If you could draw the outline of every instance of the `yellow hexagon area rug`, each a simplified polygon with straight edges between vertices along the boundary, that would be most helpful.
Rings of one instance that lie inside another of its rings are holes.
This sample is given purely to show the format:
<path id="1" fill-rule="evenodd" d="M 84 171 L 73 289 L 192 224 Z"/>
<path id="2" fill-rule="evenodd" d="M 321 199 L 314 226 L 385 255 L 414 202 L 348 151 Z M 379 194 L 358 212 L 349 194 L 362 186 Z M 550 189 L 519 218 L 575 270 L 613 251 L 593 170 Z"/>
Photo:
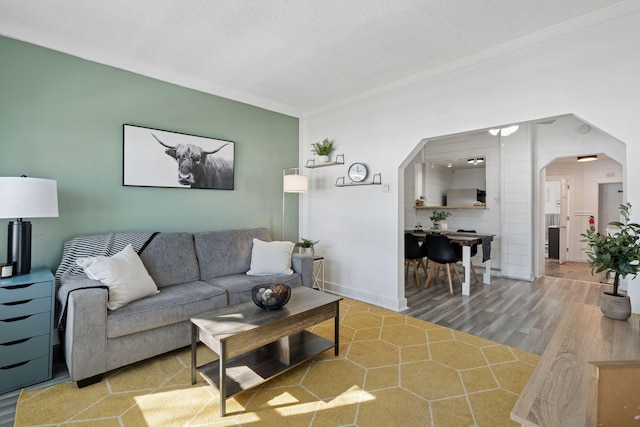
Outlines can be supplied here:
<path id="1" fill-rule="evenodd" d="M 40 426 L 279 426 L 421 426 L 500 426 L 517 425 L 510 420 L 510 411 L 538 362 L 539 356 L 353 300 L 345 299 L 340 302 L 340 352 L 337 357 L 329 350 L 309 361 L 280 375 L 257 387 L 227 399 L 227 416 L 220 418 L 218 391 L 202 379 L 191 386 L 189 347 L 109 372 L 102 382 L 80 389 L 70 382 L 21 393 L 16 410 L 15 427 Z M 333 340 L 333 319 L 310 328 L 311 332 Z M 199 346 L 198 360 L 215 359 L 216 355 L 204 346 Z"/>

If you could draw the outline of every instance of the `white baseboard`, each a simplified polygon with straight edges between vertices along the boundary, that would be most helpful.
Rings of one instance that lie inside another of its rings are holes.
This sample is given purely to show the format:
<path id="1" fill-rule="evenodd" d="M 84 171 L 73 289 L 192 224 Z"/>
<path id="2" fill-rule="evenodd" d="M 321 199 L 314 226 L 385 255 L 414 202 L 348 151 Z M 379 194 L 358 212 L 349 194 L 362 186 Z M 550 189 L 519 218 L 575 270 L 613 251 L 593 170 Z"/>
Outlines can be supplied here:
<path id="1" fill-rule="evenodd" d="M 343 296 L 349 298 L 394 311 L 399 312 L 408 308 L 406 298 L 398 299 L 387 297 L 381 297 L 380 295 L 368 292 L 364 290 L 341 285 L 335 283 L 325 282 L 325 290 L 329 292 L 335 293 Z"/>

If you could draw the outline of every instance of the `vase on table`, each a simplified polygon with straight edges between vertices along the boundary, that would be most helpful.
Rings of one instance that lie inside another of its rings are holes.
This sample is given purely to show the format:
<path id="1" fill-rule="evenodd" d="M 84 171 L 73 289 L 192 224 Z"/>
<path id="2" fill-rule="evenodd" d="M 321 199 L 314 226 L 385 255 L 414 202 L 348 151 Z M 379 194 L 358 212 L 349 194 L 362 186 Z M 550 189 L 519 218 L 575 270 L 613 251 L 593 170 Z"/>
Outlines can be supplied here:
<path id="1" fill-rule="evenodd" d="M 300 247 L 299 250 L 300 253 L 306 255 L 314 255 L 314 248 L 312 247 Z"/>

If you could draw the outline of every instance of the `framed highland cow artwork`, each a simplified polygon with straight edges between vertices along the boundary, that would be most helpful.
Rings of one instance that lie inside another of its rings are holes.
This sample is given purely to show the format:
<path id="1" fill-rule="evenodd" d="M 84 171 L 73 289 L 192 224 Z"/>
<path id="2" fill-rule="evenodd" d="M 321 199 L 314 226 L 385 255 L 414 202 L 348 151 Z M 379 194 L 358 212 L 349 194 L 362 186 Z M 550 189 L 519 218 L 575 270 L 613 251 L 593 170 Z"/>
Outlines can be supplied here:
<path id="1" fill-rule="evenodd" d="M 234 190 L 234 164 L 235 142 L 125 124 L 123 128 L 123 186 L 188 188 Z"/>

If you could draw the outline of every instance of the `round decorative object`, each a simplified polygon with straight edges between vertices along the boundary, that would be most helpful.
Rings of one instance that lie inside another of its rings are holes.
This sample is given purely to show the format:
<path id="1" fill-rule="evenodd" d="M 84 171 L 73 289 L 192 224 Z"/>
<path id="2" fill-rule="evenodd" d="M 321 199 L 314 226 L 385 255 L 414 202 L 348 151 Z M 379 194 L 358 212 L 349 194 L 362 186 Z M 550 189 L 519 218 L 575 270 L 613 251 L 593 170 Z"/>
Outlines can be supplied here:
<path id="1" fill-rule="evenodd" d="M 626 295 L 614 295 L 608 292 L 601 293 L 599 306 L 603 315 L 609 318 L 617 320 L 626 320 L 630 318 L 631 314 L 631 308 L 630 297 Z"/>
<path id="2" fill-rule="evenodd" d="M 284 306 L 289 301 L 291 293 L 291 289 L 288 285 L 282 284 L 269 285 L 263 285 L 255 286 L 252 290 L 252 298 L 254 303 L 258 306 L 265 309 L 278 309 Z"/>
<path id="3" fill-rule="evenodd" d="M 352 182 L 361 182 L 365 180 L 368 174 L 368 170 L 366 166 L 362 163 L 353 163 L 348 170 L 348 175 Z"/>

